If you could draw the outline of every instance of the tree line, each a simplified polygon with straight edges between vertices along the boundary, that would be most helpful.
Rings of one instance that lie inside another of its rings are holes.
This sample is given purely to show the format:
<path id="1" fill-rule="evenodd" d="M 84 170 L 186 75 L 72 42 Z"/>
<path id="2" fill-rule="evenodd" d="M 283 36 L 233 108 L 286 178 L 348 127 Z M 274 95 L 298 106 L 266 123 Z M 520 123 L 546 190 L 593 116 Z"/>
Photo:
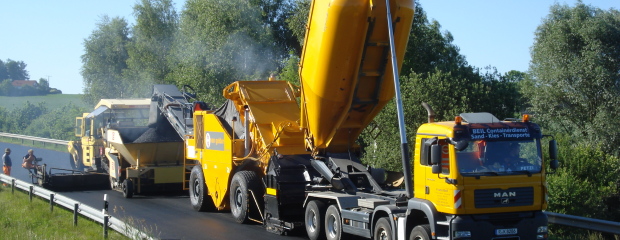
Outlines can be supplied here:
<path id="1" fill-rule="evenodd" d="M 0 60 L 0 96 L 27 96 L 53 94 L 63 93 L 56 89 L 50 89 L 48 79 L 40 78 L 36 85 L 25 85 L 17 87 L 13 85 L 13 81 L 18 80 L 29 80 L 29 74 L 26 68 L 27 64 L 22 61 L 16 61 L 9 59 L 5 61 Z"/>
<path id="2" fill-rule="evenodd" d="M 453 41 L 453 37 L 448 31 L 442 31 L 439 22 L 429 20 L 421 4 L 417 3 L 414 20 L 401 73 L 401 82 L 408 138 L 411 144 L 418 126 L 426 121 L 426 112 L 420 104 L 426 101 L 435 109 L 437 120 L 452 120 L 461 112 L 490 112 L 501 119 L 517 117 L 528 112 L 542 126 L 545 134 L 553 134 L 559 142 L 561 166 L 556 173 L 548 175 L 549 211 L 616 221 L 620 221 L 620 129 L 616 127 L 620 120 L 616 116 L 620 109 L 620 15 L 616 9 L 602 10 L 579 1 L 573 6 L 554 4 L 535 32 L 535 42 L 531 49 L 530 67 L 527 72 L 513 71 L 501 73 L 491 66 L 481 68 L 469 65 Z M 310 0 L 187 0 L 181 13 L 177 13 L 170 0 L 142 0 L 134 5 L 135 24 L 129 25 L 124 18 L 103 16 L 93 32 L 85 39 L 81 73 L 85 84 L 84 99 L 92 104 L 103 98 L 150 97 L 151 84 L 189 85 L 196 89 L 201 100 L 216 105 L 223 102 L 222 88 L 233 81 L 263 79 L 274 73 L 281 79 L 298 83 L 298 68 Z M 374 120 L 381 134 L 364 132 L 358 141 L 363 148 L 363 161 L 367 164 L 392 170 L 401 170 L 395 105 L 392 101 Z M 555 234 L 576 234 L 568 229 L 552 228 Z M 40 125 L 49 128 L 60 127 L 62 131 L 71 132 L 67 127 Z"/>

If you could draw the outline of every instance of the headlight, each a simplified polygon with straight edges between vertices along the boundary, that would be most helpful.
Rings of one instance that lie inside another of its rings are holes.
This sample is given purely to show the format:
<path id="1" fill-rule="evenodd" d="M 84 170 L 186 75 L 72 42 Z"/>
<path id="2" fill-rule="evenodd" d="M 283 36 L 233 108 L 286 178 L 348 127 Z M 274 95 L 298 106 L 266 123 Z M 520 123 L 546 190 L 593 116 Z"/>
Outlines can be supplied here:
<path id="1" fill-rule="evenodd" d="M 546 233 L 548 231 L 547 226 L 540 226 L 539 228 L 538 226 L 537 233 Z"/>
<path id="2" fill-rule="evenodd" d="M 454 238 L 471 237 L 471 232 L 469 231 L 455 231 L 454 234 Z"/>

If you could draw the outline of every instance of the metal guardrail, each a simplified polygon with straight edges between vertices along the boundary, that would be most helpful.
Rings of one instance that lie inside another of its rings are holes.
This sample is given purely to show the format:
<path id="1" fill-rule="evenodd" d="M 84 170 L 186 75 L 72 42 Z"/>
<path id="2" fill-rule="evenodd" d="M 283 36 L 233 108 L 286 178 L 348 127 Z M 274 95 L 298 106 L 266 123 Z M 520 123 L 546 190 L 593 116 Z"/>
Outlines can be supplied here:
<path id="1" fill-rule="evenodd" d="M 0 132 L 0 137 L 8 137 L 12 138 L 21 139 L 23 144 L 24 139 L 25 140 L 32 141 L 34 145 L 34 141 L 40 142 L 47 143 L 62 145 L 67 145 L 69 141 L 53 139 L 37 137 L 22 135 L 17 134 L 7 133 Z"/>
<path id="2" fill-rule="evenodd" d="M 567 226 L 580 228 L 590 230 L 615 234 L 620 236 L 620 222 L 616 222 L 596 219 L 582 217 L 570 215 L 551 212 L 544 212 L 547 214 L 549 223 Z"/>
<path id="3" fill-rule="evenodd" d="M 0 181 L 10 184 L 14 184 L 14 187 L 25 191 L 29 193 L 40 197 L 58 205 L 78 213 L 103 225 L 106 224 L 110 228 L 132 239 L 153 239 L 151 236 L 127 224 L 119 219 L 110 216 L 104 213 L 103 209 L 99 210 L 86 205 L 65 196 L 38 186 L 14 178 L 0 173 Z M 74 223 L 78 220 L 74 219 Z"/>

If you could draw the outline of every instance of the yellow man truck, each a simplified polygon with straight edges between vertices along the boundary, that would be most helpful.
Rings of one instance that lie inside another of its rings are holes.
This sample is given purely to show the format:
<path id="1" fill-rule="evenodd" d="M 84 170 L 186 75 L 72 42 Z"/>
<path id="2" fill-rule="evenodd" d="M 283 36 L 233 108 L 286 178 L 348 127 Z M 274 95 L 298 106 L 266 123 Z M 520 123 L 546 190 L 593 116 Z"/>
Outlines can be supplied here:
<path id="1" fill-rule="evenodd" d="M 542 153 L 540 128 L 526 117 L 518 121 L 501 121 L 487 113 L 462 114 L 450 122 L 430 122 L 419 127 L 414 145 L 413 168 L 405 134 L 398 75 L 412 24 L 414 9 L 414 0 L 334 0 L 312 2 L 300 65 L 301 85 L 300 89 L 284 81 L 237 81 L 222 90 L 226 101 L 219 109 L 211 109 L 203 103 L 180 102 L 173 92 L 178 90 L 172 86 L 156 86 L 152 100 L 151 123 L 157 123 L 166 118 L 183 139 L 185 156 L 183 177 L 189 190 L 191 206 L 198 211 L 230 210 L 237 222 L 257 221 L 263 223 L 269 232 L 282 233 L 303 226 L 311 239 L 340 239 L 345 233 L 375 239 L 547 239 L 547 218 L 542 211 L 546 206 L 545 164 Z M 385 170 L 363 166 L 358 158 L 359 147 L 355 142 L 363 130 L 388 102 L 396 98 L 398 109 L 405 189 L 392 189 L 385 180 Z M 555 144 L 551 141 L 551 157 L 555 158 Z M 512 155 L 512 148 L 520 148 Z"/>

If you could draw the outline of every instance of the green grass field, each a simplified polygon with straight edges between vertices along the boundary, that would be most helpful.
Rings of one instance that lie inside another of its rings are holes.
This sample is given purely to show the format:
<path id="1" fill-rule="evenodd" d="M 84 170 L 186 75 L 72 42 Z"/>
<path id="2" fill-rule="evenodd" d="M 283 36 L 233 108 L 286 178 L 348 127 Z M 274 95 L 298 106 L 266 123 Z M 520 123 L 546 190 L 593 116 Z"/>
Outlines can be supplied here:
<path id="1" fill-rule="evenodd" d="M 102 225 L 81 216 L 79 217 L 77 226 L 73 226 L 73 212 L 55 205 L 53 211 L 50 211 L 49 201 L 38 198 L 34 198 L 31 203 L 28 194 L 16 189 L 15 193 L 11 193 L 11 188 L 0 185 L 0 239 L 103 239 L 103 229 Z M 109 228 L 108 233 L 108 239 L 129 239 Z"/>
<path id="2" fill-rule="evenodd" d="M 92 108 L 94 106 L 90 106 L 84 103 L 81 98 L 82 94 L 52 94 L 54 95 L 36 96 L 10 97 L 8 96 L 0 96 L 0 107 L 3 107 L 10 111 L 17 108 L 21 107 L 28 101 L 33 104 L 36 104 L 42 102 L 50 109 L 66 105 L 69 103 L 82 107 Z"/>

